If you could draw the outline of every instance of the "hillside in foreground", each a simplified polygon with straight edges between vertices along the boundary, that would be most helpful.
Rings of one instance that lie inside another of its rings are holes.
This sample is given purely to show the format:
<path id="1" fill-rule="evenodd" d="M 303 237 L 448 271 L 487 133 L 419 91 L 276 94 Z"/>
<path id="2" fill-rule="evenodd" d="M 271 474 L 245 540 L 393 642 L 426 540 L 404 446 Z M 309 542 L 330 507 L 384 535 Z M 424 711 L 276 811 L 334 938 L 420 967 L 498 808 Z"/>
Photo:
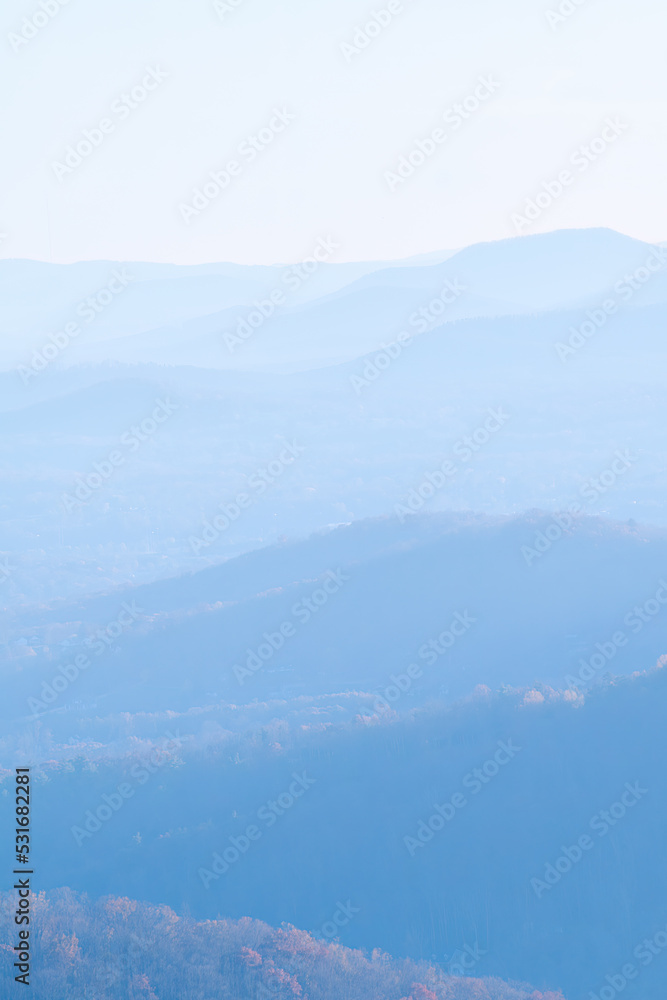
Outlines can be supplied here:
<path id="1" fill-rule="evenodd" d="M 33 918 L 35 930 L 31 988 L 36 1000 L 180 1000 L 187 995 L 189 1000 L 254 1000 L 260 998 L 312 1000 L 473 1000 L 563 1000 L 562 993 L 535 991 L 523 984 L 448 975 L 435 965 L 395 960 L 376 949 L 371 955 L 320 939 L 286 924 L 279 930 L 252 919 L 197 921 L 179 916 L 167 906 L 152 906 L 123 898 L 108 897 L 96 902 L 65 889 L 37 898 Z M 8 896 L 2 900 L 0 959 L 6 981 L 10 981 L 14 938 Z"/>

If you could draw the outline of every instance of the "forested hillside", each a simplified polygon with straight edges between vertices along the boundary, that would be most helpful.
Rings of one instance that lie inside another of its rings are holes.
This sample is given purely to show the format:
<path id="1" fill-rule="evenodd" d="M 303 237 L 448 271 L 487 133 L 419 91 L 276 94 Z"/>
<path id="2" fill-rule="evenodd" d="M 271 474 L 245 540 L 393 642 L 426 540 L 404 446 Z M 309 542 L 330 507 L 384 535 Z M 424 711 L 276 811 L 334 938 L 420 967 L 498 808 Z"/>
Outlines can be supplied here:
<path id="1" fill-rule="evenodd" d="M 92 744 L 95 755 L 72 744 L 70 759 L 44 763 L 34 774 L 35 853 L 41 886 L 48 890 L 65 885 L 98 897 L 113 894 L 164 904 L 198 919 L 255 917 L 274 927 L 286 922 L 309 931 L 328 926 L 342 905 L 353 912 L 333 929 L 343 945 L 446 964 L 456 955 L 475 953 L 471 975 L 527 980 L 543 991 L 560 988 L 569 1000 L 585 1000 L 667 924 L 667 872 L 664 843 L 667 670 L 659 667 L 579 693 L 540 687 L 493 692 L 483 688 L 454 705 L 350 716 L 346 696 L 331 697 L 327 714 L 300 715 L 286 703 L 261 706 L 270 722 L 234 733 L 213 726 L 207 712 L 155 713 L 124 722 L 154 730 L 153 750 L 144 737 L 129 756 L 118 760 Z M 663 967 L 657 957 L 626 990 L 627 1000 L 661 1000 Z"/>
<path id="2" fill-rule="evenodd" d="M 30 993 L 37 1000 L 184 1000 L 354 1000 L 563 1000 L 561 993 L 537 991 L 523 984 L 448 975 L 435 965 L 396 960 L 378 950 L 369 955 L 334 943 L 325 943 L 287 924 L 278 930 L 254 919 L 197 921 L 178 915 L 167 906 L 154 906 L 112 896 L 91 903 L 86 896 L 63 890 L 40 896 L 34 906 L 34 983 Z M 12 972 L 14 933 L 9 917 L 9 896 L 2 897 L 2 925 L 0 949 L 3 982 L 10 983 Z"/>

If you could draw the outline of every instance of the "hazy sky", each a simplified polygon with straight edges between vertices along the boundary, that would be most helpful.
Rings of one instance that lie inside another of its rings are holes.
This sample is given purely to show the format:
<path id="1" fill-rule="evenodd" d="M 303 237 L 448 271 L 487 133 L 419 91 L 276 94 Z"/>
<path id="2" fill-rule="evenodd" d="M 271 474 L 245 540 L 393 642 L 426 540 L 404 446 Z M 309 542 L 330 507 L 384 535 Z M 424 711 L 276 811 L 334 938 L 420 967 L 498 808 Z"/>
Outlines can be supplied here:
<path id="1" fill-rule="evenodd" d="M 105 258 L 193 263 L 209 261 L 279 262 L 304 258 L 322 236 L 340 242 L 335 260 L 399 258 L 517 234 L 569 227 L 608 226 L 649 241 L 667 240 L 667 200 L 664 195 L 667 131 L 664 43 L 667 15 L 664 0 L 379 0 L 217 0 L 171 0 L 67 0 L 5 0 L 0 16 L 4 56 L 1 62 L 3 159 L 0 168 L 0 256 L 62 261 Z M 234 161 L 225 191 L 218 191 L 208 175 Z M 540 191 L 542 204 L 532 221 L 515 218 Z M 214 198 L 193 203 L 194 189 L 208 183 Z M 587 155 L 576 150 L 597 140 Z M 373 22 L 362 37 L 355 28 Z M 255 148 L 243 141 L 259 135 Z M 554 180 L 566 169 L 566 184 Z"/>

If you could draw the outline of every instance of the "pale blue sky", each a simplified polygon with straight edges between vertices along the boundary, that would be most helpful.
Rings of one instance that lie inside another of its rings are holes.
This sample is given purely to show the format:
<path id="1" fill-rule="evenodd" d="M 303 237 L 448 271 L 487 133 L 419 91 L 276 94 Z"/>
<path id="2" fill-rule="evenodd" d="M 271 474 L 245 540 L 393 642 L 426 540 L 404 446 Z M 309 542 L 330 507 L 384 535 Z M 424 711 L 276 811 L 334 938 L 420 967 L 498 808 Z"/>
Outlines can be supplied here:
<path id="1" fill-rule="evenodd" d="M 608 118 L 622 122 L 624 130 L 585 170 L 572 169 L 573 181 L 523 232 L 538 232 L 567 227 L 606 226 L 652 242 L 667 239 L 667 201 L 664 196 L 667 139 L 664 45 L 667 15 L 663 0 L 585 0 L 553 28 L 545 17 L 561 0 L 403 0 L 402 7 L 364 50 L 346 57 L 340 45 L 389 2 L 352 0 L 244 0 L 221 17 L 210 0 L 71 0 L 24 44 L 8 37 L 40 9 L 40 0 L 6 0 L 0 14 L 2 109 L 0 123 L 5 144 L 0 191 L 0 256 L 62 261 L 108 258 L 194 263 L 208 261 L 273 262 L 303 259 L 321 236 L 332 235 L 341 245 L 336 260 L 399 258 L 517 234 L 511 218 L 568 164 L 576 148 L 600 135 Z M 186 225 L 178 205 L 192 203 L 193 189 L 235 157 L 241 164 L 229 187 Z M 442 125 L 447 138 L 432 156 L 392 192 L 386 177 L 421 139 Z M 106 116 L 114 128 L 77 168 L 58 180 L 52 165 Z M 443 112 L 473 93 L 480 76 L 495 79 L 499 87 L 458 130 L 443 122 Z M 287 110 L 295 118 L 251 163 L 239 156 L 238 144 L 270 123 L 275 108 Z M 125 117 L 110 110 L 119 96 L 141 82 L 147 67 L 159 68 L 169 76 Z"/>

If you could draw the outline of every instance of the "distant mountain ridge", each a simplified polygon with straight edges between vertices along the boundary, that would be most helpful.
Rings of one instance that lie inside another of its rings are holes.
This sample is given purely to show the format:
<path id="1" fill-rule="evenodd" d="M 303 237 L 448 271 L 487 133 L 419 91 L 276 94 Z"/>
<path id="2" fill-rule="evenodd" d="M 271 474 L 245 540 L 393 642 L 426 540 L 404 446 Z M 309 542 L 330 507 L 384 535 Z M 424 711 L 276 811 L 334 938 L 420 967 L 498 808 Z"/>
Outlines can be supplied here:
<path id="1" fill-rule="evenodd" d="M 24 361 L 67 321 L 80 321 L 80 304 L 103 288 L 114 268 L 122 267 L 131 280 L 114 302 L 98 310 L 92 322 L 81 322 L 81 332 L 61 360 L 66 365 L 114 360 L 132 363 L 160 360 L 168 364 L 194 364 L 226 370 L 295 370 L 346 361 L 378 348 L 405 328 L 413 311 L 429 303 L 447 281 L 458 281 L 466 290 L 447 312 L 445 319 L 520 315 L 585 308 L 606 298 L 616 281 L 644 264 L 653 251 L 649 245 L 606 229 L 565 230 L 477 245 L 442 256 L 438 263 L 342 264 L 315 261 L 312 275 L 302 269 L 292 281 L 290 267 L 247 267 L 225 264 L 184 267 L 149 264 L 86 263 L 67 265 L 51 265 L 27 261 L 0 261 L 0 292 L 4 296 L 5 313 L 0 330 L 0 361 L 6 369 Z M 249 339 L 233 352 L 225 345 L 224 334 L 234 333 L 260 303 L 266 311 Z M 638 301 L 667 304 L 667 277 L 664 273 L 651 276 L 650 286 L 639 291 Z M 281 297 L 278 305 L 269 302 L 274 291 Z"/>

